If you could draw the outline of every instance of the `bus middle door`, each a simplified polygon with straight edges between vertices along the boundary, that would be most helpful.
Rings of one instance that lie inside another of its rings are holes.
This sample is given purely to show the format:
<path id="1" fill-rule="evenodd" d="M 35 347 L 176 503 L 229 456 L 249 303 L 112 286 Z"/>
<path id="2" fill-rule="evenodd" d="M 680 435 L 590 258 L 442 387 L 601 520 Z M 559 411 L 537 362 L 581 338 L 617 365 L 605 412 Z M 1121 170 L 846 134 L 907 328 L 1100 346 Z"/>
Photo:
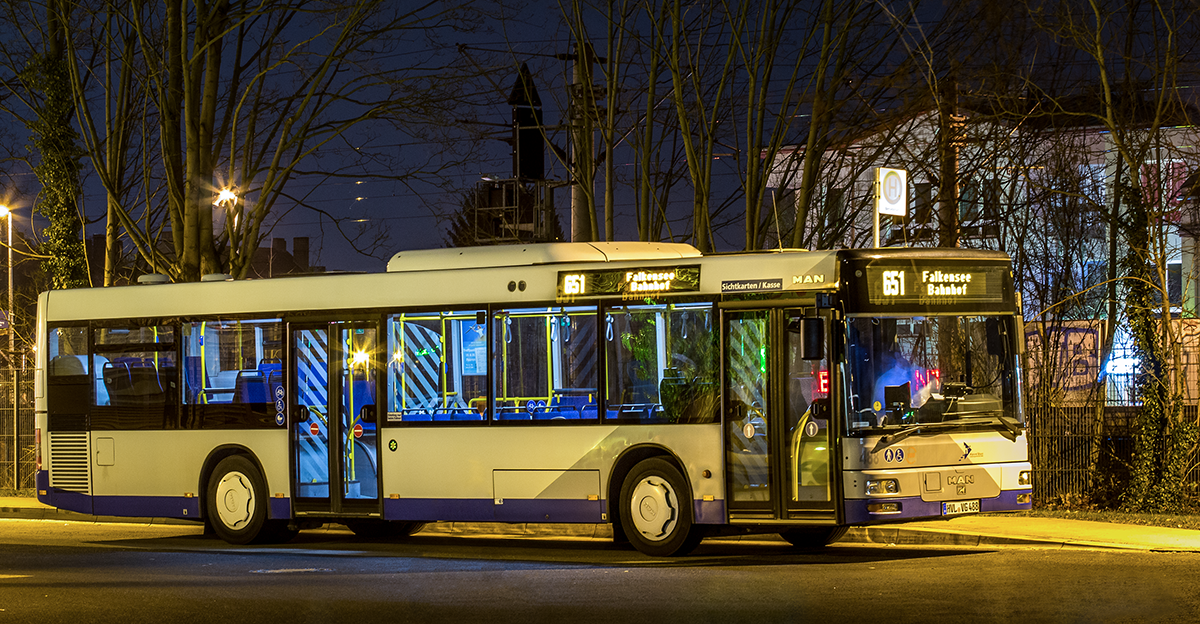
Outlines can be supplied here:
<path id="1" fill-rule="evenodd" d="M 380 511 L 376 405 L 376 379 L 382 351 L 378 344 L 379 333 L 375 322 L 333 322 L 292 324 L 290 329 L 291 365 L 291 435 L 296 515 L 374 516 Z"/>

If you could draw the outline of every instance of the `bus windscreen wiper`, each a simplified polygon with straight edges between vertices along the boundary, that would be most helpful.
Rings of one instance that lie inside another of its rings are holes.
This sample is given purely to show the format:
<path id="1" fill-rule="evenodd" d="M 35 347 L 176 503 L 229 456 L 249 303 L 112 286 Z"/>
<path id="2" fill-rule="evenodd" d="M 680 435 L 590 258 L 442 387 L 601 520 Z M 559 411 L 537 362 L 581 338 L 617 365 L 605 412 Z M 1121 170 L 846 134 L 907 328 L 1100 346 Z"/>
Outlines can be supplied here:
<path id="1" fill-rule="evenodd" d="M 934 423 L 920 423 L 911 425 L 893 434 L 882 436 L 870 452 L 874 453 L 899 442 L 914 434 L 939 432 L 944 430 L 974 425 L 986 424 L 1003 426 L 1005 434 L 1013 439 L 1020 435 L 1021 426 L 1008 417 L 999 415 L 984 420 L 978 419 L 945 421 Z M 968 412 L 960 412 L 955 415 L 977 415 L 989 412 L 981 411 L 972 413 Z"/>
<path id="2" fill-rule="evenodd" d="M 939 423 L 920 423 L 911 425 L 893 434 L 882 436 L 870 452 L 874 453 L 891 445 L 899 442 L 914 434 L 923 433 L 927 431 L 931 432 L 943 429 L 954 428 L 958 423 L 941 422 Z"/>

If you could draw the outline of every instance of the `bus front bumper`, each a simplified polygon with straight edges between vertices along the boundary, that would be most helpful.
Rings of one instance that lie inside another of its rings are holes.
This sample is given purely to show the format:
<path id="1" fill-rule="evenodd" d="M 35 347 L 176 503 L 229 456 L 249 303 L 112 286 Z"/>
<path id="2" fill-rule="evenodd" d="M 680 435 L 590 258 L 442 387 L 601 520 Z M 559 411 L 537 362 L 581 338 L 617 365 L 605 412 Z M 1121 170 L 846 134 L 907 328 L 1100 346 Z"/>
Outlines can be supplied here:
<path id="1" fill-rule="evenodd" d="M 1004 490 L 996 497 L 955 501 L 925 501 L 920 496 L 912 497 L 878 498 L 870 499 L 846 499 L 845 504 L 845 513 L 846 523 L 852 525 L 932 518 L 950 517 L 975 513 L 1028 510 L 1032 508 L 1032 489 Z"/>

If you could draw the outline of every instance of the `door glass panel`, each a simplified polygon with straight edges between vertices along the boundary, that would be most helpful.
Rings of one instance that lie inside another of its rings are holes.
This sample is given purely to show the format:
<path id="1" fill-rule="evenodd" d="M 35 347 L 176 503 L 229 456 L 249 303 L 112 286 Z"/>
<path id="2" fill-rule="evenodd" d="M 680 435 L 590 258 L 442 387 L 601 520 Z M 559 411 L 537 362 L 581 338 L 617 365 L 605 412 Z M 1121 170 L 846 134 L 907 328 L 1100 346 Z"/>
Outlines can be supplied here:
<path id="1" fill-rule="evenodd" d="M 770 356 L 768 349 L 768 313 L 763 311 L 732 314 L 728 322 L 726 355 L 727 437 L 728 469 L 730 477 L 730 498 L 733 502 L 752 503 L 767 503 L 771 502 L 769 469 L 770 461 L 767 421 L 768 376 Z"/>
<path id="2" fill-rule="evenodd" d="M 343 496 L 347 499 L 375 499 L 377 495 L 377 476 L 375 398 L 375 383 L 379 352 L 375 328 L 345 327 L 341 330 L 342 355 L 341 360 L 341 428 L 343 476 Z"/>
<path id="3" fill-rule="evenodd" d="M 329 498 L 329 475 L 328 386 L 328 329 L 303 329 L 293 333 L 295 360 L 297 414 L 294 418 L 295 426 L 297 478 L 298 482 L 297 496 L 307 498 Z"/>
<path id="4" fill-rule="evenodd" d="M 805 360 L 800 357 L 803 338 L 798 321 L 802 314 L 789 312 L 787 327 L 788 352 L 786 356 L 787 393 L 785 397 L 785 410 L 788 447 L 787 464 L 788 495 L 792 503 L 830 500 L 829 479 L 829 416 L 830 412 L 828 395 L 829 375 L 827 359 Z"/>

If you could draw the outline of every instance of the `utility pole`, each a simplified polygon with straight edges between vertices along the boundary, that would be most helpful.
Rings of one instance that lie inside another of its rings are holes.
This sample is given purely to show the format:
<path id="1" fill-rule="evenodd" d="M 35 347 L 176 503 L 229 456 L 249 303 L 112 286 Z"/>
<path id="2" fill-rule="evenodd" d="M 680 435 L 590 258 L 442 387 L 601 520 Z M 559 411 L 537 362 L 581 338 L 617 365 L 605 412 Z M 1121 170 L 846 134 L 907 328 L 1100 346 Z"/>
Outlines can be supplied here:
<path id="1" fill-rule="evenodd" d="M 938 145 L 939 167 L 938 210 L 938 247 L 957 247 L 959 240 L 959 219 L 958 210 L 959 188 L 958 178 L 961 120 L 958 115 L 958 90 L 956 81 L 952 78 L 943 80 L 941 97 L 937 98 L 938 106 Z"/>
<path id="2" fill-rule="evenodd" d="M 571 240 L 578 242 L 594 241 L 599 239 L 595 213 L 595 129 L 596 107 L 593 80 L 593 65 L 599 60 L 595 55 L 594 49 L 589 42 L 578 42 L 574 54 L 559 57 L 573 61 L 573 80 L 570 88 L 569 121 L 571 141 L 570 165 L 571 185 Z"/>
<path id="3" fill-rule="evenodd" d="M 959 240 L 959 219 L 958 209 L 959 189 L 958 176 L 960 139 L 958 135 L 961 127 L 958 115 L 958 89 L 954 78 L 948 77 L 939 85 L 942 91 L 937 99 L 938 115 L 938 146 L 939 168 L 938 207 L 938 247 L 957 247 Z M 957 317 L 940 317 L 941 328 L 938 334 L 938 365 L 942 375 L 942 383 L 953 382 L 972 383 L 966 376 L 965 366 L 959 367 L 960 362 L 965 363 L 964 359 L 953 354 L 957 329 Z"/>

